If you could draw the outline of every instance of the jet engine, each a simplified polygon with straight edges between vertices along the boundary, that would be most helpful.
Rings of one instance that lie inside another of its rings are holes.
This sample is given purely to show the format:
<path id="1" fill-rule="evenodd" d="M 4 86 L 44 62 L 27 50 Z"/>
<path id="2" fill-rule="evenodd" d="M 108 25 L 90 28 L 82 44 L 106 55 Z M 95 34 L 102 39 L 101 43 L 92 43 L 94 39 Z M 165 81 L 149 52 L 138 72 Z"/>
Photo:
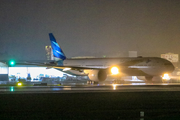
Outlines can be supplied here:
<path id="1" fill-rule="evenodd" d="M 106 77 L 107 79 L 107 74 L 106 70 L 92 70 L 88 71 L 89 74 L 88 75 L 89 79 L 95 81 L 105 81 Z"/>

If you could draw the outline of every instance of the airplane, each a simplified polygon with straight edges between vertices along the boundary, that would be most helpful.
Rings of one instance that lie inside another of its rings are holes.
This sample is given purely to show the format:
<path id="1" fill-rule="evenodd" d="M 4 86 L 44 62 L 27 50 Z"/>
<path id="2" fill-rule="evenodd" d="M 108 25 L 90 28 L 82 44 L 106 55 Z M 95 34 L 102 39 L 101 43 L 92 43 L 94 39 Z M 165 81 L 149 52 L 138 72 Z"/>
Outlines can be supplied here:
<path id="1" fill-rule="evenodd" d="M 67 58 L 62 49 L 58 44 L 53 34 L 49 32 L 49 36 L 51 44 L 53 55 L 55 59 L 53 62 L 43 63 L 18 63 L 16 64 L 23 65 L 34 65 L 41 66 L 49 68 L 53 68 L 61 71 L 68 74 L 76 76 L 88 76 L 90 80 L 86 82 L 89 83 L 97 83 L 103 81 L 104 81 L 109 77 L 113 77 L 115 78 L 117 82 L 122 80 L 121 78 L 125 76 L 144 76 L 146 81 L 152 81 L 153 78 L 158 76 L 162 76 L 167 77 L 169 73 L 173 72 L 175 68 L 171 62 L 165 59 L 157 57 L 132 57 L 102 58 Z M 10 60 L 10 64 L 12 63 Z"/>
<path id="2" fill-rule="evenodd" d="M 49 36 L 52 48 L 53 54 L 55 59 L 54 63 L 48 64 L 46 64 L 46 66 L 54 68 L 66 73 L 77 76 L 88 76 L 90 80 L 88 83 L 92 83 L 96 82 L 97 83 L 101 81 L 105 81 L 106 80 L 108 76 L 115 76 L 115 78 L 120 78 L 124 76 L 145 76 L 146 81 L 152 81 L 153 77 L 165 75 L 166 76 L 170 73 L 174 71 L 175 68 L 171 62 L 165 59 L 157 57 L 130 57 L 110 58 L 88 58 L 68 59 L 65 55 L 63 51 L 56 41 L 55 36 L 51 33 L 49 33 Z"/>

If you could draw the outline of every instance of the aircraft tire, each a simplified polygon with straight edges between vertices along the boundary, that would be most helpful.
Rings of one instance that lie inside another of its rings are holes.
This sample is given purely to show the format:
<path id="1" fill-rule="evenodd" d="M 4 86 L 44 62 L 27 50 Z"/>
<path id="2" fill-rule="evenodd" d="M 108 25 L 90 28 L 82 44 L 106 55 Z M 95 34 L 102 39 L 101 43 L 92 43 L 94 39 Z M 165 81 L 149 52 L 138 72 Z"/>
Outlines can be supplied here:
<path id="1" fill-rule="evenodd" d="M 91 81 L 89 80 L 88 79 L 87 84 L 91 84 Z"/>
<path id="2" fill-rule="evenodd" d="M 115 84 L 124 84 L 124 80 L 120 79 L 117 79 L 112 82 Z"/>

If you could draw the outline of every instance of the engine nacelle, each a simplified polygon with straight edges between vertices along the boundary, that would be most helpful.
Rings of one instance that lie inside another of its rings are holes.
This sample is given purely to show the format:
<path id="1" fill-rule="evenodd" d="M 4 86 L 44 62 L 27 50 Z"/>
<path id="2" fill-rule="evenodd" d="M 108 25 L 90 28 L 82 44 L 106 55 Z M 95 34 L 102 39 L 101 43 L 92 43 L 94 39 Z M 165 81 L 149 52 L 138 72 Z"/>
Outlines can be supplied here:
<path id="1" fill-rule="evenodd" d="M 90 80 L 97 81 L 105 81 L 106 77 L 107 79 L 107 74 L 106 70 L 89 70 L 88 73 L 89 73 L 88 76 Z"/>

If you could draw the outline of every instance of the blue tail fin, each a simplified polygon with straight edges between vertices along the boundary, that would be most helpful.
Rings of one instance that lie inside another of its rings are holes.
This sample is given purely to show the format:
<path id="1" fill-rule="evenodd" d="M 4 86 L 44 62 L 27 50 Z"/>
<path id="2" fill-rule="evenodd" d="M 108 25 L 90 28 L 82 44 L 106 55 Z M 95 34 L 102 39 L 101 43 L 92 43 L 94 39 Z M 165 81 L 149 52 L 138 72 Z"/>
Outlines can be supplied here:
<path id="1" fill-rule="evenodd" d="M 51 42 L 51 45 L 54 57 L 55 57 L 55 61 L 57 59 L 61 60 L 65 60 L 66 58 L 65 54 L 64 53 L 56 41 L 56 40 L 52 33 L 49 33 L 49 37 Z"/>

